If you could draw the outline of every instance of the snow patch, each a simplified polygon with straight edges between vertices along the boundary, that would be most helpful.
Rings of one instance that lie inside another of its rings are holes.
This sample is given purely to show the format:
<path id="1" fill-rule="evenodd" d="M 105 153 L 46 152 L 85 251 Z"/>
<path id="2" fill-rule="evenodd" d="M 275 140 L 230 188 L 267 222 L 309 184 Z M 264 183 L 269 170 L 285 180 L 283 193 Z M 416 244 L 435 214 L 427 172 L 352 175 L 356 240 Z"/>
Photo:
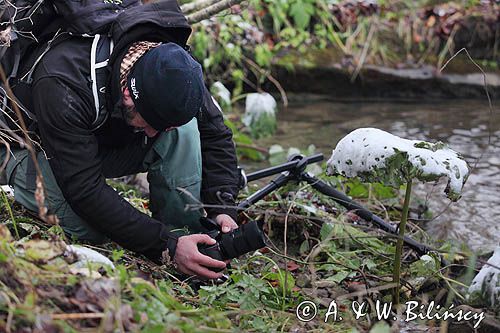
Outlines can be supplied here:
<path id="1" fill-rule="evenodd" d="M 7 195 L 12 196 L 14 195 L 14 193 L 11 187 L 7 185 L 2 185 L 1 187 L 0 185 L 2 191 L 3 190 Z"/>
<path id="2" fill-rule="evenodd" d="M 115 267 L 113 263 L 106 257 L 98 252 L 83 246 L 75 245 L 67 245 L 66 251 L 71 252 L 76 255 L 79 260 L 72 264 L 72 267 L 79 268 L 86 268 L 90 262 L 92 264 L 107 265 L 114 269 Z"/>
<path id="3" fill-rule="evenodd" d="M 363 181 L 374 182 L 381 182 L 396 186 L 403 184 L 414 178 L 424 181 L 435 181 L 442 177 L 448 177 L 448 184 L 445 191 L 450 199 L 455 201 L 459 199 L 464 184 L 469 174 L 469 170 L 467 164 L 458 153 L 450 149 L 441 142 L 433 143 L 417 140 L 404 139 L 381 130 L 373 128 L 361 128 L 352 132 L 340 140 L 327 163 L 327 173 L 331 175 L 338 174 L 348 177 L 360 177 Z"/>
<path id="4" fill-rule="evenodd" d="M 473 280 L 468 290 L 469 292 L 469 298 L 476 302 L 483 303 L 484 305 L 493 307 L 500 306 L 500 268 L 495 268 L 500 266 L 500 246 L 497 246 L 492 257 L 486 263 L 496 266 L 494 267 L 486 264 L 482 268 Z"/>
<path id="5" fill-rule="evenodd" d="M 246 104 L 245 113 L 242 119 L 243 123 L 250 128 L 254 137 L 258 137 L 273 134 L 276 128 L 276 117 L 277 103 L 273 96 L 268 93 L 249 93 L 246 98 Z"/>
<path id="6" fill-rule="evenodd" d="M 230 111 L 228 109 L 231 105 L 231 93 L 219 80 L 212 85 L 211 90 L 212 94 L 220 101 L 221 101 L 222 106 L 226 111 Z M 216 100 L 215 102 L 219 108 L 220 110 L 221 108 L 218 104 Z"/>

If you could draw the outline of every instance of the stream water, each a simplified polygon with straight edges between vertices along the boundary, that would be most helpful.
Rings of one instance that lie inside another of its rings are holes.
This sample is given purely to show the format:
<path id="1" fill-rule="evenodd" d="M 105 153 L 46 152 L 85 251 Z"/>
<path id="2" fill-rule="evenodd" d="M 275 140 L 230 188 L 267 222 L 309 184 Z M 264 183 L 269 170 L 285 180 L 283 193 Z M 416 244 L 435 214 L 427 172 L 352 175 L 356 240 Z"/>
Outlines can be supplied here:
<path id="1" fill-rule="evenodd" d="M 310 96 L 294 96 L 287 110 L 280 110 L 277 135 L 261 144 L 279 143 L 284 147 L 296 147 L 304 149 L 311 143 L 328 158 L 339 139 L 354 129 L 362 127 L 376 127 L 405 138 L 444 142 L 463 155 L 471 166 L 475 166 L 465 186 L 463 196 L 459 201 L 450 205 L 443 192 L 445 184 L 432 185 L 428 184 L 415 186 L 415 194 L 426 202 L 434 216 L 426 225 L 427 231 L 433 236 L 440 239 L 455 239 L 465 243 L 473 249 L 491 250 L 500 243 L 500 110 L 496 106 L 491 113 L 486 100 L 406 101 L 330 100 L 324 97 Z"/>

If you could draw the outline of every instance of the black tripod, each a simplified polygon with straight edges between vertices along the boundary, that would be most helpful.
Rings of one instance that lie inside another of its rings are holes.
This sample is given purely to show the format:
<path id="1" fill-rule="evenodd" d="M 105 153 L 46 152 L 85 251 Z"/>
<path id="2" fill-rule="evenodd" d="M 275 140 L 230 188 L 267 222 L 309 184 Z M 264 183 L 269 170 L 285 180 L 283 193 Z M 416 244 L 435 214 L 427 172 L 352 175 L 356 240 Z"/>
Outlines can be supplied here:
<path id="1" fill-rule="evenodd" d="M 290 157 L 288 162 L 281 165 L 261 170 L 247 175 L 241 169 L 240 188 L 244 188 L 249 182 L 270 176 L 275 174 L 282 173 L 265 186 L 238 204 L 238 208 L 242 209 L 246 209 L 272 192 L 291 181 L 298 182 L 304 181 L 323 194 L 329 196 L 336 202 L 365 220 L 373 223 L 381 229 L 394 235 L 398 235 L 398 229 L 374 214 L 364 207 L 351 199 L 343 193 L 337 190 L 323 181 L 304 171 L 308 164 L 319 162 L 324 158 L 322 154 L 317 154 L 307 157 L 300 155 L 294 155 Z M 431 249 L 409 237 L 405 236 L 404 243 L 421 255 L 428 253 Z"/>

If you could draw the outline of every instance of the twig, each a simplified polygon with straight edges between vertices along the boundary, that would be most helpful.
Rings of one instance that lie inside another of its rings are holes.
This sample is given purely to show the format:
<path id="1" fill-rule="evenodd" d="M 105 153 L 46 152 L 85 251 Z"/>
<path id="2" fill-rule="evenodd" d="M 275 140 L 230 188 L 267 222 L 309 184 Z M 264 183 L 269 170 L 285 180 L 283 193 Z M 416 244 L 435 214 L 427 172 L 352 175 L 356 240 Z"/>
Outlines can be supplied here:
<path id="1" fill-rule="evenodd" d="M 472 167 L 469 174 L 472 174 L 477 167 L 478 163 L 483 157 L 487 150 L 491 145 L 492 130 L 493 112 L 493 106 L 491 97 L 489 93 L 487 80 L 487 76 L 482 67 L 475 62 L 466 48 L 462 48 L 450 57 L 439 70 L 438 73 L 442 73 L 442 72 L 452 60 L 456 58 L 461 52 L 465 52 L 469 60 L 478 68 L 481 73 L 483 77 L 483 85 L 484 89 L 488 102 L 489 109 L 488 130 L 488 144 L 481 151 L 480 155 L 476 158 Z M 439 217 L 443 214 L 450 208 L 453 203 L 449 202 L 443 210 L 427 222 L 433 221 Z"/>
<path id="2" fill-rule="evenodd" d="M 180 7 L 182 12 L 186 15 L 196 11 L 198 11 L 202 9 L 210 6 L 218 2 L 223 1 L 221 0 L 197 0 L 199 1 L 194 1 L 190 3 L 185 4 Z"/>
<path id="3" fill-rule="evenodd" d="M 438 57 L 438 62 L 437 67 L 442 69 L 438 72 L 441 72 L 446 66 L 461 50 L 457 52 L 453 57 L 448 60 L 444 66 L 441 66 L 442 63 L 444 58 L 445 54 L 452 51 L 452 46 L 454 42 L 454 37 L 457 31 L 458 31 L 459 25 L 455 25 L 452 30 L 443 49 L 440 53 Z"/>
<path id="4" fill-rule="evenodd" d="M 483 69 L 477 64 L 471 56 L 466 48 L 463 48 L 458 51 L 448 60 L 445 63 L 439 70 L 439 74 L 446 68 L 449 63 L 463 51 L 464 51 L 469 59 L 479 70 L 483 76 L 483 85 L 486 96 L 488 100 L 489 110 L 490 114 L 488 126 L 488 144 L 482 151 L 480 155 L 476 160 L 474 164 L 473 169 L 476 169 L 478 163 L 482 158 L 488 147 L 490 146 L 492 133 L 491 132 L 491 127 L 493 112 L 493 106 L 491 97 L 488 90 L 487 76 Z M 471 171 L 472 174 L 472 169 Z"/>
<path id="5" fill-rule="evenodd" d="M 269 81 L 273 83 L 280 93 L 281 97 L 282 97 L 283 105 L 285 109 L 288 107 L 288 100 L 287 95 L 285 91 L 281 85 L 278 80 L 277 80 L 269 73 L 256 64 L 255 62 L 245 56 L 242 56 L 242 59 L 258 71 L 262 75 L 266 76 L 266 77 Z"/>
<path id="6" fill-rule="evenodd" d="M 12 140 L 16 141 L 19 143 L 21 147 L 24 147 L 25 145 L 24 141 L 21 137 L 16 134 L 14 130 L 10 128 L 7 124 L 0 119 L 0 127 L 4 130 L 10 135 L 9 139 Z M 17 123 L 9 114 L 3 110 L 0 110 L 1 113 L 2 111 L 3 116 L 8 118 L 22 133 L 22 128 Z M 0 94 L 7 95 L 7 92 L 1 86 L 0 89 Z M 15 111 L 7 105 L 5 105 L 6 108 L 15 113 Z M 18 103 L 15 101 L 10 101 L 14 103 L 19 107 Z"/>
<path id="7" fill-rule="evenodd" d="M 70 320 L 87 319 L 91 319 L 104 318 L 106 314 L 102 313 L 62 313 L 58 314 L 50 314 L 51 319 L 56 320 Z"/>
<path id="8" fill-rule="evenodd" d="M 20 126 L 25 137 L 25 143 L 33 161 L 36 172 L 36 182 L 35 199 L 39 208 L 39 216 L 43 221 L 53 225 L 59 224 L 56 215 L 49 215 L 47 207 L 45 205 L 45 198 L 46 196 L 44 180 L 37 158 L 37 154 L 31 143 L 32 141 L 30 137 L 23 117 L 16 102 L 12 102 L 12 106 L 19 121 Z M 11 101 L 15 101 L 16 99 L 11 89 L 2 65 L 0 67 L 0 78 L 4 84 L 7 96 Z"/>
<path id="9" fill-rule="evenodd" d="M 287 250 L 288 250 L 287 244 L 288 228 L 288 223 L 289 215 L 291 211 L 295 205 L 295 201 L 300 190 L 295 193 L 295 194 L 288 208 L 285 216 L 284 227 L 284 233 L 283 237 L 284 243 L 284 266 L 285 270 L 284 287 L 284 294 L 286 292 L 287 288 L 288 274 L 290 274 L 288 268 L 288 263 L 287 258 L 286 258 L 288 254 Z M 285 298 L 285 294 L 283 296 L 283 298 Z"/>
<path id="10" fill-rule="evenodd" d="M 252 149 L 257 151 L 267 156 L 269 155 L 269 151 L 267 149 L 253 145 L 240 143 L 236 143 L 237 148 L 243 148 Z"/>
<path id="11" fill-rule="evenodd" d="M 370 27 L 370 29 L 366 40 L 359 60 L 356 68 L 351 78 L 351 82 L 355 82 L 354 81 L 357 77 L 365 61 L 368 51 L 370 45 L 374 34 L 378 27 L 378 23 L 374 22 Z"/>
<path id="12" fill-rule="evenodd" d="M 395 283 L 390 283 L 385 285 L 384 285 L 367 289 L 365 290 L 354 292 L 346 294 L 336 297 L 336 301 L 339 301 L 344 299 L 348 299 L 352 297 L 357 297 L 366 295 L 370 293 L 371 292 L 376 292 L 380 291 L 394 288 L 396 285 Z"/>
<path id="13" fill-rule="evenodd" d="M 188 24 L 194 24 L 209 18 L 218 13 L 225 10 L 230 8 L 231 6 L 239 4 L 245 0 L 223 0 L 200 10 L 193 13 L 187 16 Z"/>
<path id="14" fill-rule="evenodd" d="M 11 329 L 12 323 L 14 317 L 14 313 L 15 307 L 13 306 L 9 296 L 7 293 L 8 292 L 0 291 L 0 296 L 2 296 L 3 302 L 7 303 L 8 310 L 8 314 L 5 328 L 7 333 L 12 333 Z M 4 283 L 1 284 L 5 287 L 6 287 Z M 17 303 L 19 303 L 19 300 L 17 300 Z M 15 298 L 15 293 L 14 296 Z"/>
<path id="15" fill-rule="evenodd" d="M 5 145 L 6 149 L 6 155 L 4 160 L 1 166 L 0 167 L 0 174 L 5 169 L 10 158 L 10 144 L 2 138 L 0 138 L 1 143 L 2 143 Z"/>

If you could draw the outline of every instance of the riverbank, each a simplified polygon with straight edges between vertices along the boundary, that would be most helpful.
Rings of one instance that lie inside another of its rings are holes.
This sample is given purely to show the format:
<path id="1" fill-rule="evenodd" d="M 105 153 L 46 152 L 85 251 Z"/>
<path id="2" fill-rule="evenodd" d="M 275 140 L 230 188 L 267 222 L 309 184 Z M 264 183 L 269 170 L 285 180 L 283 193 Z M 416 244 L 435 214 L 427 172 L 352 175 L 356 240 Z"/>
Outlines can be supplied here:
<path id="1" fill-rule="evenodd" d="M 244 91 L 269 91 L 326 94 L 336 97 L 418 98 L 485 98 L 483 72 L 487 73 L 491 96 L 499 96 L 499 67 L 500 5 L 494 1 L 436 2 L 430 1 L 344 1 L 329 3 L 319 0 L 293 1 L 289 3 L 251 2 L 248 7 L 232 7 L 234 15 L 215 18 L 196 26 L 192 40 L 193 54 L 203 63 L 209 82 L 222 81 L 231 89 L 235 99 Z"/>
<path id="2" fill-rule="evenodd" d="M 419 68 L 401 69 L 371 65 L 366 65 L 360 71 L 357 77 L 353 79 L 353 73 L 342 67 L 339 63 L 331 62 L 304 66 L 298 65 L 294 66 L 294 70 L 290 71 L 284 67 L 276 66 L 272 71 L 274 77 L 280 82 L 283 89 L 290 93 L 300 93 L 321 94 L 333 98 L 367 98 L 390 99 L 423 99 L 427 100 L 452 99 L 475 99 L 487 101 L 486 88 L 492 99 L 498 99 L 500 95 L 500 72 L 487 72 L 483 73 L 471 63 L 470 72 L 460 73 L 447 73 L 446 69 L 442 72 L 431 66 L 424 66 Z M 265 87 L 271 91 L 278 92 L 273 85 L 269 84 Z"/>

